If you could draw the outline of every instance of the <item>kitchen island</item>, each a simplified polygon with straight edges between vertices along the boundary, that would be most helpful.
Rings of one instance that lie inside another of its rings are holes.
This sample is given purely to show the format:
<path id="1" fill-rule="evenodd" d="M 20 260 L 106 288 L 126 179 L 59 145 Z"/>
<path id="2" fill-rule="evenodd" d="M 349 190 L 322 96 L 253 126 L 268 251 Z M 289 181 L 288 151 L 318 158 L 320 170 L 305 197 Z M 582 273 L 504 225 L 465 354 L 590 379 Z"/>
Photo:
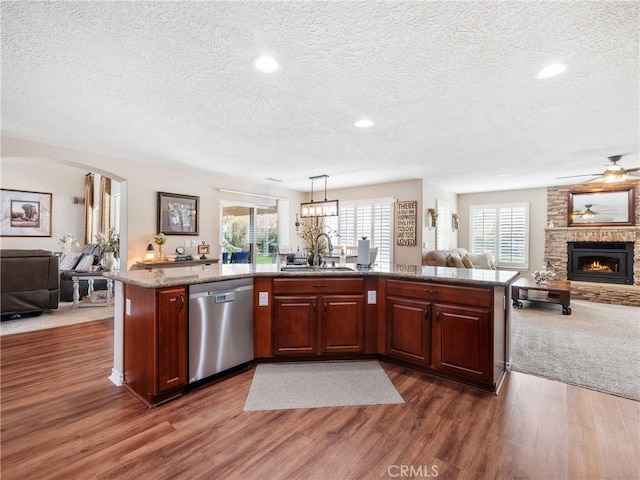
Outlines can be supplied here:
<path id="1" fill-rule="evenodd" d="M 109 277 L 122 284 L 123 288 L 116 290 L 116 323 L 121 318 L 122 328 L 115 328 L 115 344 L 123 344 L 122 374 L 123 384 L 150 407 L 183 394 L 187 385 L 188 355 L 188 297 L 190 285 L 252 277 L 254 285 L 254 361 L 380 358 L 494 393 L 498 392 L 506 371 L 509 355 L 509 287 L 519 272 L 405 265 L 381 266 L 370 269 L 297 271 L 279 272 L 277 265 L 214 264 L 203 266 L 109 273 Z M 114 372 L 118 366 L 118 359 L 114 357 Z"/>

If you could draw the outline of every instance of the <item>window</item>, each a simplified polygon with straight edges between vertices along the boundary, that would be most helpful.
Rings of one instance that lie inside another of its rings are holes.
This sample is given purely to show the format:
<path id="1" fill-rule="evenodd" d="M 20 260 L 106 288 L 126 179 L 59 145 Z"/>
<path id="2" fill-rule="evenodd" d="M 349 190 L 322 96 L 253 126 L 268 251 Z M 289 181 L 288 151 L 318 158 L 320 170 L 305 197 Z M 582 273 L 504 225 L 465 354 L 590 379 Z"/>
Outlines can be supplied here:
<path id="1" fill-rule="evenodd" d="M 357 240 L 366 237 L 371 240 L 371 247 L 378 247 L 378 252 L 376 262 L 391 264 L 393 259 L 393 213 L 394 199 L 376 199 L 350 202 L 346 201 L 340 201 L 340 213 L 338 217 L 328 217 L 324 219 L 325 225 L 332 229 L 337 231 L 340 236 L 333 242 L 335 248 L 350 246 L 357 246 Z"/>
<path id="2" fill-rule="evenodd" d="M 481 205 L 472 205 L 470 209 L 471 227 L 470 249 L 472 253 L 479 253 L 488 252 L 494 256 L 497 267 L 527 270 L 528 266 L 529 208 L 529 203 L 517 203 L 515 204 Z"/>
<path id="3" fill-rule="evenodd" d="M 231 258 L 231 253 L 245 251 L 250 251 L 249 263 L 275 263 L 278 238 L 277 224 L 278 220 L 277 207 L 273 205 L 255 205 L 236 202 L 221 201 L 221 235 L 222 253 L 227 253 L 227 259 Z"/>

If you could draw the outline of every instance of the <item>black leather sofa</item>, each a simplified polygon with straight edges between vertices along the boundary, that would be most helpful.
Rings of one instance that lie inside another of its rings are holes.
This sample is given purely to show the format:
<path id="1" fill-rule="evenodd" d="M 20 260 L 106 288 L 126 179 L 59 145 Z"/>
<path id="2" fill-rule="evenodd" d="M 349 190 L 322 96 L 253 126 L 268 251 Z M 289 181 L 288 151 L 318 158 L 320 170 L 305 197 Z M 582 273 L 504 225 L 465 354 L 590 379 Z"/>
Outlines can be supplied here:
<path id="1" fill-rule="evenodd" d="M 42 250 L 30 250 L 6 249 L 0 251 L 0 314 L 3 318 L 14 317 L 46 311 L 58 308 L 59 302 L 59 258 L 50 251 Z"/>

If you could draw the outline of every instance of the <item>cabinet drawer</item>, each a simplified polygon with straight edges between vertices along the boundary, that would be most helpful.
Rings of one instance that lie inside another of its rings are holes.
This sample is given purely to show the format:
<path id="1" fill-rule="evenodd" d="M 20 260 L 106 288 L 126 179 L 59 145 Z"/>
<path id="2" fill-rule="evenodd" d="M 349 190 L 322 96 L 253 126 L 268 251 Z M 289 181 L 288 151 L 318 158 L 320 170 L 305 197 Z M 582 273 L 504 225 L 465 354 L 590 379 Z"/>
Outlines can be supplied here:
<path id="1" fill-rule="evenodd" d="M 298 278 L 277 279 L 273 279 L 273 294 L 283 294 L 312 293 L 316 294 L 331 293 L 362 293 L 364 290 L 364 278 L 328 278 L 324 277 L 304 278 L 296 277 Z"/>
<path id="2" fill-rule="evenodd" d="M 488 289 L 460 286 L 447 285 L 432 283 L 413 282 L 394 280 L 387 280 L 387 295 L 394 295 L 418 299 L 476 306 L 487 307 L 491 307 L 491 291 Z"/>

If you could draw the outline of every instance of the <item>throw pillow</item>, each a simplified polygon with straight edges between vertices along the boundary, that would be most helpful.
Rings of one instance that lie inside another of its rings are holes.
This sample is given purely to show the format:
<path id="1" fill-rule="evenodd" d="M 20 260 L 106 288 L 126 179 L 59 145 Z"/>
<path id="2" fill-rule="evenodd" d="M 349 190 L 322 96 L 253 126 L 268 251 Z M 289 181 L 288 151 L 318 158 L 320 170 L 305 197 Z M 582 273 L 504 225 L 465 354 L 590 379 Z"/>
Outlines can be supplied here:
<path id="1" fill-rule="evenodd" d="M 484 269 L 494 269 L 491 264 L 491 258 L 489 253 L 485 253 L 475 254 L 469 253 L 468 256 L 469 259 L 473 264 L 475 268 Z"/>
<path id="2" fill-rule="evenodd" d="M 474 266 L 470 259 L 469 259 L 467 255 L 464 255 L 462 258 L 462 262 L 466 268 L 474 268 Z"/>
<path id="3" fill-rule="evenodd" d="M 461 258 L 457 256 L 452 255 L 448 255 L 447 258 L 447 266 L 450 267 L 461 268 L 465 268 L 464 263 L 463 263 Z"/>
<path id="4" fill-rule="evenodd" d="M 94 260 L 94 256 L 92 255 L 84 255 L 81 260 L 77 264 L 75 269 L 78 271 L 89 271 L 91 266 L 93 265 Z"/>
<path id="5" fill-rule="evenodd" d="M 76 266 L 80 259 L 83 254 L 76 252 L 71 252 L 64 255 L 61 260 L 59 266 L 59 270 L 73 270 Z"/>

